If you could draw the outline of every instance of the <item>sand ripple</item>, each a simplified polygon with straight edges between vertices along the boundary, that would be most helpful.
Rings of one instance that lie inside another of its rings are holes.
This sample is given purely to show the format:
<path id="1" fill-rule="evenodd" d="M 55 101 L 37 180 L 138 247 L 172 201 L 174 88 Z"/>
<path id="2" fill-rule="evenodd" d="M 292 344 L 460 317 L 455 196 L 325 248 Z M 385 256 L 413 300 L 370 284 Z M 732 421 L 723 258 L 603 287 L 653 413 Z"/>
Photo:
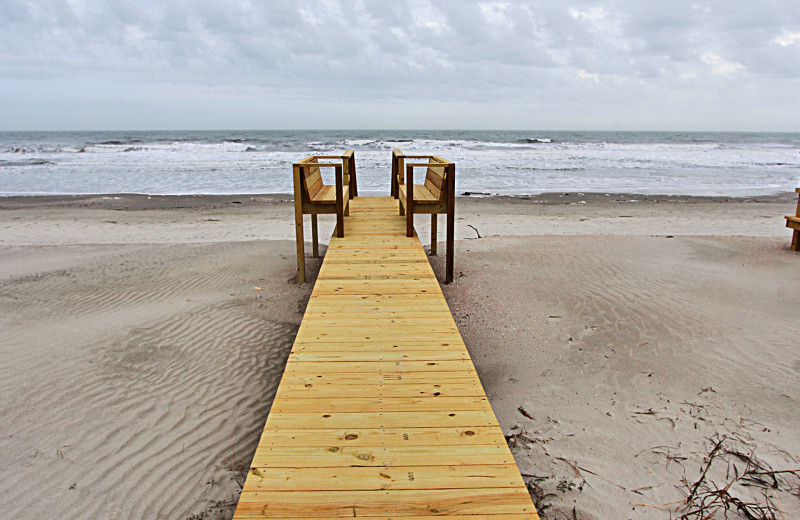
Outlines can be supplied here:
<path id="1" fill-rule="evenodd" d="M 237 468 L 249 464 L 300 319 L 296 304 L 308 291 L 284 282 L 293 272 L 291 243 L 282 242 L 190 246 L 119 247 L 116 254 L 59 269 L 55 253 L 52 269 L 13 277 L 0 285 L 0 323 L 5 331 L 0 342 L 3 364 L 0 368 L 0 467 L 4 517 L 20 518 L 184 518 L 203 510 L 214 500 L 229 500 L 236 489 Z M 29 483 L 45 481 L 47 487 L 31 489 Z"/>

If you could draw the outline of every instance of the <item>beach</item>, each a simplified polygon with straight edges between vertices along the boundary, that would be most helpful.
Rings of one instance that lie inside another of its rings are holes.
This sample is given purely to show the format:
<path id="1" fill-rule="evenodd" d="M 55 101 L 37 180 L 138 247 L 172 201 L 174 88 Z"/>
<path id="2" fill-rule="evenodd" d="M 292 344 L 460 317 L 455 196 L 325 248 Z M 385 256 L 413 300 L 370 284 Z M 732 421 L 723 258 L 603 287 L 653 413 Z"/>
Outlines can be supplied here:
<path id="1" fill-rule="evenodd" d="M 795 213 L 796 193 L 745 198 L 576 193 L 555 193 L 520 197 L 461 197 L 457 200 L 455 282 L 442 288 L 520 469 L 537 496 L 543 518 L 666 518 L 668 505 L 684 498 L 682 479 L 695 482 L 707 455 L 721 436 L 743 453 L 753 452 L 775 470 L 800 468 L 800 359 L 797 355 L 800 255 L 789 250 L 790 235 L 782 216 Z M 0 198 L 0 346 L 3 362 L 0 371 L 0 508 L 8 518 L 190 518 L 231 516 L 321 261 L 308 259 L 309 284 L 296 286 L 293 208 L 290 195 L 154 196 L 94 195 Z M 788 519 L 800 515 L 800 500 L 790 492 L 778 496 Z M 430 242 L 428 217 L 419 216 L 416 225 L 424 245 Z M 321 216 L 320 235 L 325 243 L 335 221 Z M 430 258 L 441 280 L 444 255 Z"/>

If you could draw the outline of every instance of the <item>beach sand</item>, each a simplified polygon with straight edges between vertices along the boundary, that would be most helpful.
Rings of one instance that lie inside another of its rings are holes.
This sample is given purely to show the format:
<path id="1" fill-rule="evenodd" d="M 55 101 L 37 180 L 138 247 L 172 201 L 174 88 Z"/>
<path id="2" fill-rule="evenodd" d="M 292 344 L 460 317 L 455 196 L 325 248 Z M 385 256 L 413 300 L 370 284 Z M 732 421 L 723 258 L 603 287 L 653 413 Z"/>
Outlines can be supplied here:
<path id="1" fill-rule="evenodd" d="M 456 281 L 443 289 L 520 469 L 539 494 L 544 518 L 634 518 L 666 518 L 670 514 L 656 506 L 682 499 L 681 478 L 694 483 L 716 436 L 727 435 L 727 445 L 756 455 L 777 469 L 800 468 L 800 357 L 797 348 L 800 331 L 800 254 L 792 252 L 782 215 L 794 213 L 795 194 L 744 199 L 555 194 L 528 198 L 461 198 L 457 203 Z M 122 195 L 106 196 L 10 198 L 0 200 L 0 478 L 0 509 L 7 518 L 187 518 L 204 513 L 229 518 L 312 287 L 290 284 L 295 268 L 292 206 L 288 196 L 155 197 Z M 800 516 L 800 498 L 780 491 L 779 499 L 787 518 Z M 419 217 L 418 228 L 424 244 L 429 242 L 427 218 Z M 334 220 L 321 217 L 321 237 L 329 236 Z M 312 282 L 320 261 L 310 259 L 308 270 Z M 431 258 L 441 278 L 444 256 Z"/>

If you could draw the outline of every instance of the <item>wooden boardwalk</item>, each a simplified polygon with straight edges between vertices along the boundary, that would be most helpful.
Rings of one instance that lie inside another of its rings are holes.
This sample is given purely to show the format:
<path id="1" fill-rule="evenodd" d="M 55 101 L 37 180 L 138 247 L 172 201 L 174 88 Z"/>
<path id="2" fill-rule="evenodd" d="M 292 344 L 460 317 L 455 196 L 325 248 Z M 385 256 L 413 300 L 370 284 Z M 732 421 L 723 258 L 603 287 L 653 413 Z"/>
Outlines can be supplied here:
<path id="1" fill-rule="evenodd" d="M 354 198 L 349 215 L 345 220 L 345 238 L 332 237 L 233 518 L 302 518 L 367 517 L 385 519 L 405 517 L 434 518 L 534 520 L 538 517 L 418 237 L 405 237 L 405 218 L 398 215 L 397 200 L 390 198 Z"/>

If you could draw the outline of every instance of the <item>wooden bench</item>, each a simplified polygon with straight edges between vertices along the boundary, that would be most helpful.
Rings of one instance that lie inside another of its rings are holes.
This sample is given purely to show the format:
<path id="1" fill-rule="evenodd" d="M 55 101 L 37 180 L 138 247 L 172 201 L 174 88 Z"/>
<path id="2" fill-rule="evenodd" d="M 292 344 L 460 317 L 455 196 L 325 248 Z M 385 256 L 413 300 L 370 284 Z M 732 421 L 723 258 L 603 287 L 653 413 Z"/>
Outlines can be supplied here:
<path id="1" fill-rule="evenodd" d="M 786 216 L 786 227 L 793 229 L 793 235 L 791 247 L 792 251 L 800 251 L 800 198 L 799 196 L 798 204 L 795 216 Z M 800 194 L 800 188 L 796 188 L 795 192 Z"/>
<path id="2" fill-rule="evenodd" d="M 392 165 L 392 195 L 400 200 L 399 209 L 401 215 L 406 214 L 406 232 L 409 237 L 414 236 L 413 215 L 419 213 L 431 214 L 431 255 L 437 255 L 437 214 L 447 214 L 446 247 L 446 264 L 445 283 L 451 283 L 453 278 L 454 230 L 455 184 L 455 164 L 437 156 L 427 155 L 406 155 L 398 150 L 393 150 Z M 413 184 L 414 168 L 427 168 L 424 184 Z M 420 162 L 406 162 L 406 160 L 412 160 Z M 407 186 L 414 186 L 410 191 Z M 402 177 L 405 170 L 405 178 Z"/>
<path id="3" fill-rule="evenodd" d="M 355 162 L 353 150 L 347 150 L 343 155 L 316 155 L 307 157 L 293 164 L 293 174 L 297 255 L 297 280 L 299 285 L 305 282 L 305 261 L 303 225 L 303 214 L 311 214 L 311 220 L 313 257 L 319 257 L 317 214 L 337 214 L 336 233 L 337 237 L 344 237 L 344 216 L 349 213 L 349 202 L 357 193 L 355 173 Z M 323 184 L 321 168 L 333 168 L 335 182 L 331 185 Z"/>

